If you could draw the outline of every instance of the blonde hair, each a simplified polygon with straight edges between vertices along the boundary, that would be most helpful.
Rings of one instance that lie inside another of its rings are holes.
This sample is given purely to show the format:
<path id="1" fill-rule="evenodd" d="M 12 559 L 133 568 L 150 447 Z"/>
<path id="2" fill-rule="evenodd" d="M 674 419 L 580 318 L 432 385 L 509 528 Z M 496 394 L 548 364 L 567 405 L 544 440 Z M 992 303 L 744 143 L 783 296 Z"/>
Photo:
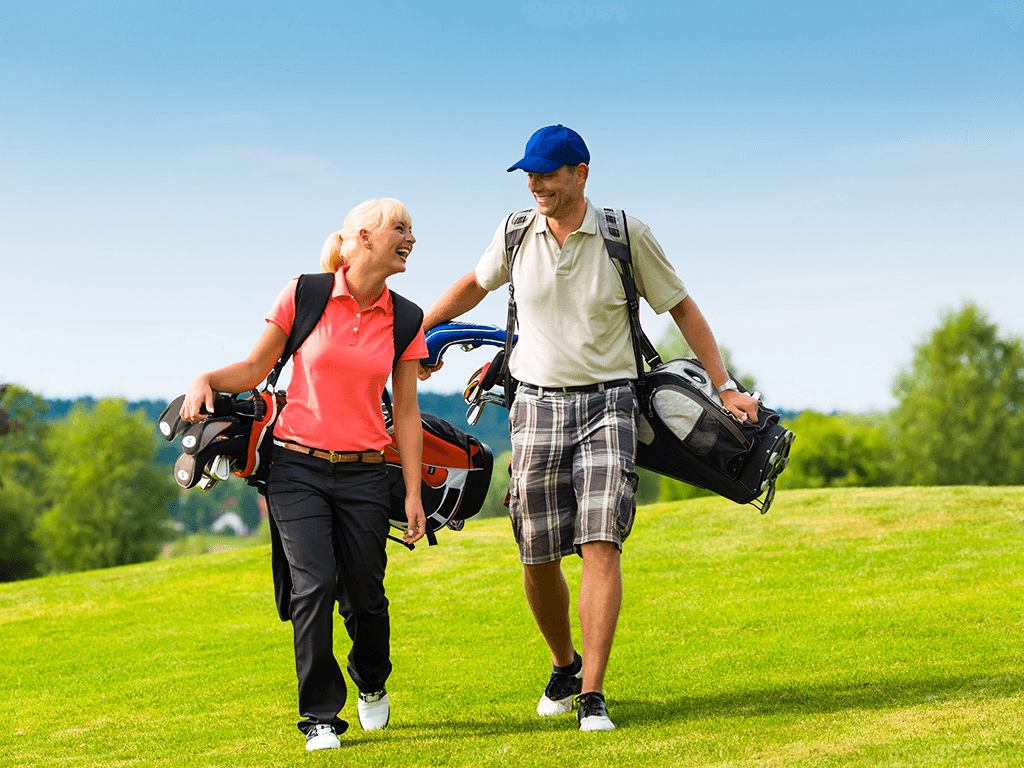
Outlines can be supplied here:
<path id="1" fill-rule="evenodd" d="M 411 218 L 404 204 L 393 198 L 370 199 L 353 208 L 345 218 L 342 229 L 328 236 L 323 248 L 320 263 L 323 272 L 336 272 L 341 266 L 351 263 L 352 254 L 359 246 L 358 232 L 363 228 L 375 232 L 380 231 L 389 221 L 404 221 L 411 224 Z"/>

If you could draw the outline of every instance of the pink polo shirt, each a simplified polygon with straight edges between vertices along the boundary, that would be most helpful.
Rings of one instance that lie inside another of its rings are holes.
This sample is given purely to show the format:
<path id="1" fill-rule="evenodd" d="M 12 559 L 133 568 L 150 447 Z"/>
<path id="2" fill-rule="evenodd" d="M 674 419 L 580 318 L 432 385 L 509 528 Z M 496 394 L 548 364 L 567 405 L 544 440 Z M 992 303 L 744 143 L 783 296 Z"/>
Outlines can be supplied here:
<path id="1" fill-rule="evenodd" d="M 391 442 L 386 432 L 380 405 L 382 392 L 392 371 L 394 311 L 390 292 L 386 289 L 376 303 L 362 311 L 348 290 L 343 267 L 336 275 L 334 289 L 321 320 L 293 357 L 287 402 L 274 427 L 275 437 L 320 449 L 349 452 L 382 449 Z M 289 334 L 294 321 L 296 277 L 282 291 L 266 318 Z M 422 327 L 400 359 L 417 360 L 428 356 Z"/>

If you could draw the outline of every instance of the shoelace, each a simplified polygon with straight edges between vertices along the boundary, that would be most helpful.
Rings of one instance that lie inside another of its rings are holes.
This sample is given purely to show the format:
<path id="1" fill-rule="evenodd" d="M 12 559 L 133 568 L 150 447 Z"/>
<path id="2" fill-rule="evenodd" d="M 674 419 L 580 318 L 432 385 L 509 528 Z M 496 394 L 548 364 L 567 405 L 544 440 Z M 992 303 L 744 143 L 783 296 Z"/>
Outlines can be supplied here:
<path id="1" fill-rule="evenodd" d="M 321 736 L 333 734 L 333 727 L 328 724 L 316 724 L 306 739 L 310 739 Z"/>
<path id="2" fill-rule="evenodd" d="M 371 704 L 380 701 L 386 694 L 386 690 L 382 690 L 375 693 L 359 693 L 359 698 L 366 703 Z"/>
<path id="3" fill-rule="evenodd" d="M 580 713 L 580 717 L 601 716 L 605 714 L 606 710 L 605 702 L 600 697 L 587 694 L 581 694 L 576 697 L 575 701 Z"/>

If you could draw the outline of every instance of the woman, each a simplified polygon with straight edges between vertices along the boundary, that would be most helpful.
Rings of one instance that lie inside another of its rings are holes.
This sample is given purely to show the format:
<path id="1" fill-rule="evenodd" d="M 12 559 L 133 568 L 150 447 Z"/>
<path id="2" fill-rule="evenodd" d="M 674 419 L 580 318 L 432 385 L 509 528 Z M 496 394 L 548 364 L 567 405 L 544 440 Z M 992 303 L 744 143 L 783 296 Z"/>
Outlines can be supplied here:
<path id="1" fill-rule="evenodd" d="M 404 270 L 415 241 L 408 212 L 397 199 L 368 200 L 348 213 L 342 230 L 328 237 L 321 260 L 322 270 L 336 273 L 333 293 L 318 325 L 295 354 L 287 404 L 275 423 L 273 460 L 268 477 L 268 505 L 287 557 L 292 583 L 289 612 L 293 628 L 300 711 L 307 750 L 340 747 L 338 736 L 348 725 L 337 717 L 346 701 L 346 683 L 333 652 L 333 605 L 338 600 L 352 642 L 347 671 L 359 689 L 358 716 L 364 730 L 384 728 L 390 713 L 385 683 L 390 672 L 388 603 L 383 584 L 386 562 L 385 542 L 389 527 L 389 488 L 381 451 L 390 442 L 381 412 L 381 394 L 391 370 L 394 354 L 392 301 L 385 279 Z M 181 409 L 182 418 L 193 423 L 201 419 L 200 407 L 212 412 L 214 392 L 240 393 L 258 387 L 280 358 L 295 316 L 295 278 L 284 288 L 267 317 L 267 327 L 247 359 L 198 376 L 191 384 Z M 394 429 L 403 460 L 408 525 L 404 539 L 410 544 L 424 536 L 426 523 L 420 497 L 422 430 L 416 394 L 418 361 L 428 354 L 422 330 L 402 355 L 393 373 Z"/>

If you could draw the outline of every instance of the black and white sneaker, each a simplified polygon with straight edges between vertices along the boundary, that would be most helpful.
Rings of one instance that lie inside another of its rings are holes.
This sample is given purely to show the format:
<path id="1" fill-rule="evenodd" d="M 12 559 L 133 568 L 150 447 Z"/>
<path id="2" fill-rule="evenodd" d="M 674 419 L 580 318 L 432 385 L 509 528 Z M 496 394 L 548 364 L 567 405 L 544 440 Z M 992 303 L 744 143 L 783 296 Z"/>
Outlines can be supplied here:
<path id="1" fill-rule="evenodd" d="M 598 731 L 611 730 L 616 727 L 610 719 L 603 693 L 589 692 L 577 696 L 575 701 L 578 708 L 577 714 L 580 731 Z"/>
<path id="2" fill-rule="evenodd" d="M 330 724 L 320 723 L 313 726 L 306 734 L 306 751 L 312 751 L 326 749 L 340 748 L 341 744 L 334 727 Z"/>
<path id="3" fill-rule="evenodd" d="M 552 672 L 545 690 L 537 706 L 537 715 L 546 716 L 567 713 L 573 711 L 573 698 L 581 692 L 582 688 L 582 662 L 579 670 L 576 674 Z"/>

